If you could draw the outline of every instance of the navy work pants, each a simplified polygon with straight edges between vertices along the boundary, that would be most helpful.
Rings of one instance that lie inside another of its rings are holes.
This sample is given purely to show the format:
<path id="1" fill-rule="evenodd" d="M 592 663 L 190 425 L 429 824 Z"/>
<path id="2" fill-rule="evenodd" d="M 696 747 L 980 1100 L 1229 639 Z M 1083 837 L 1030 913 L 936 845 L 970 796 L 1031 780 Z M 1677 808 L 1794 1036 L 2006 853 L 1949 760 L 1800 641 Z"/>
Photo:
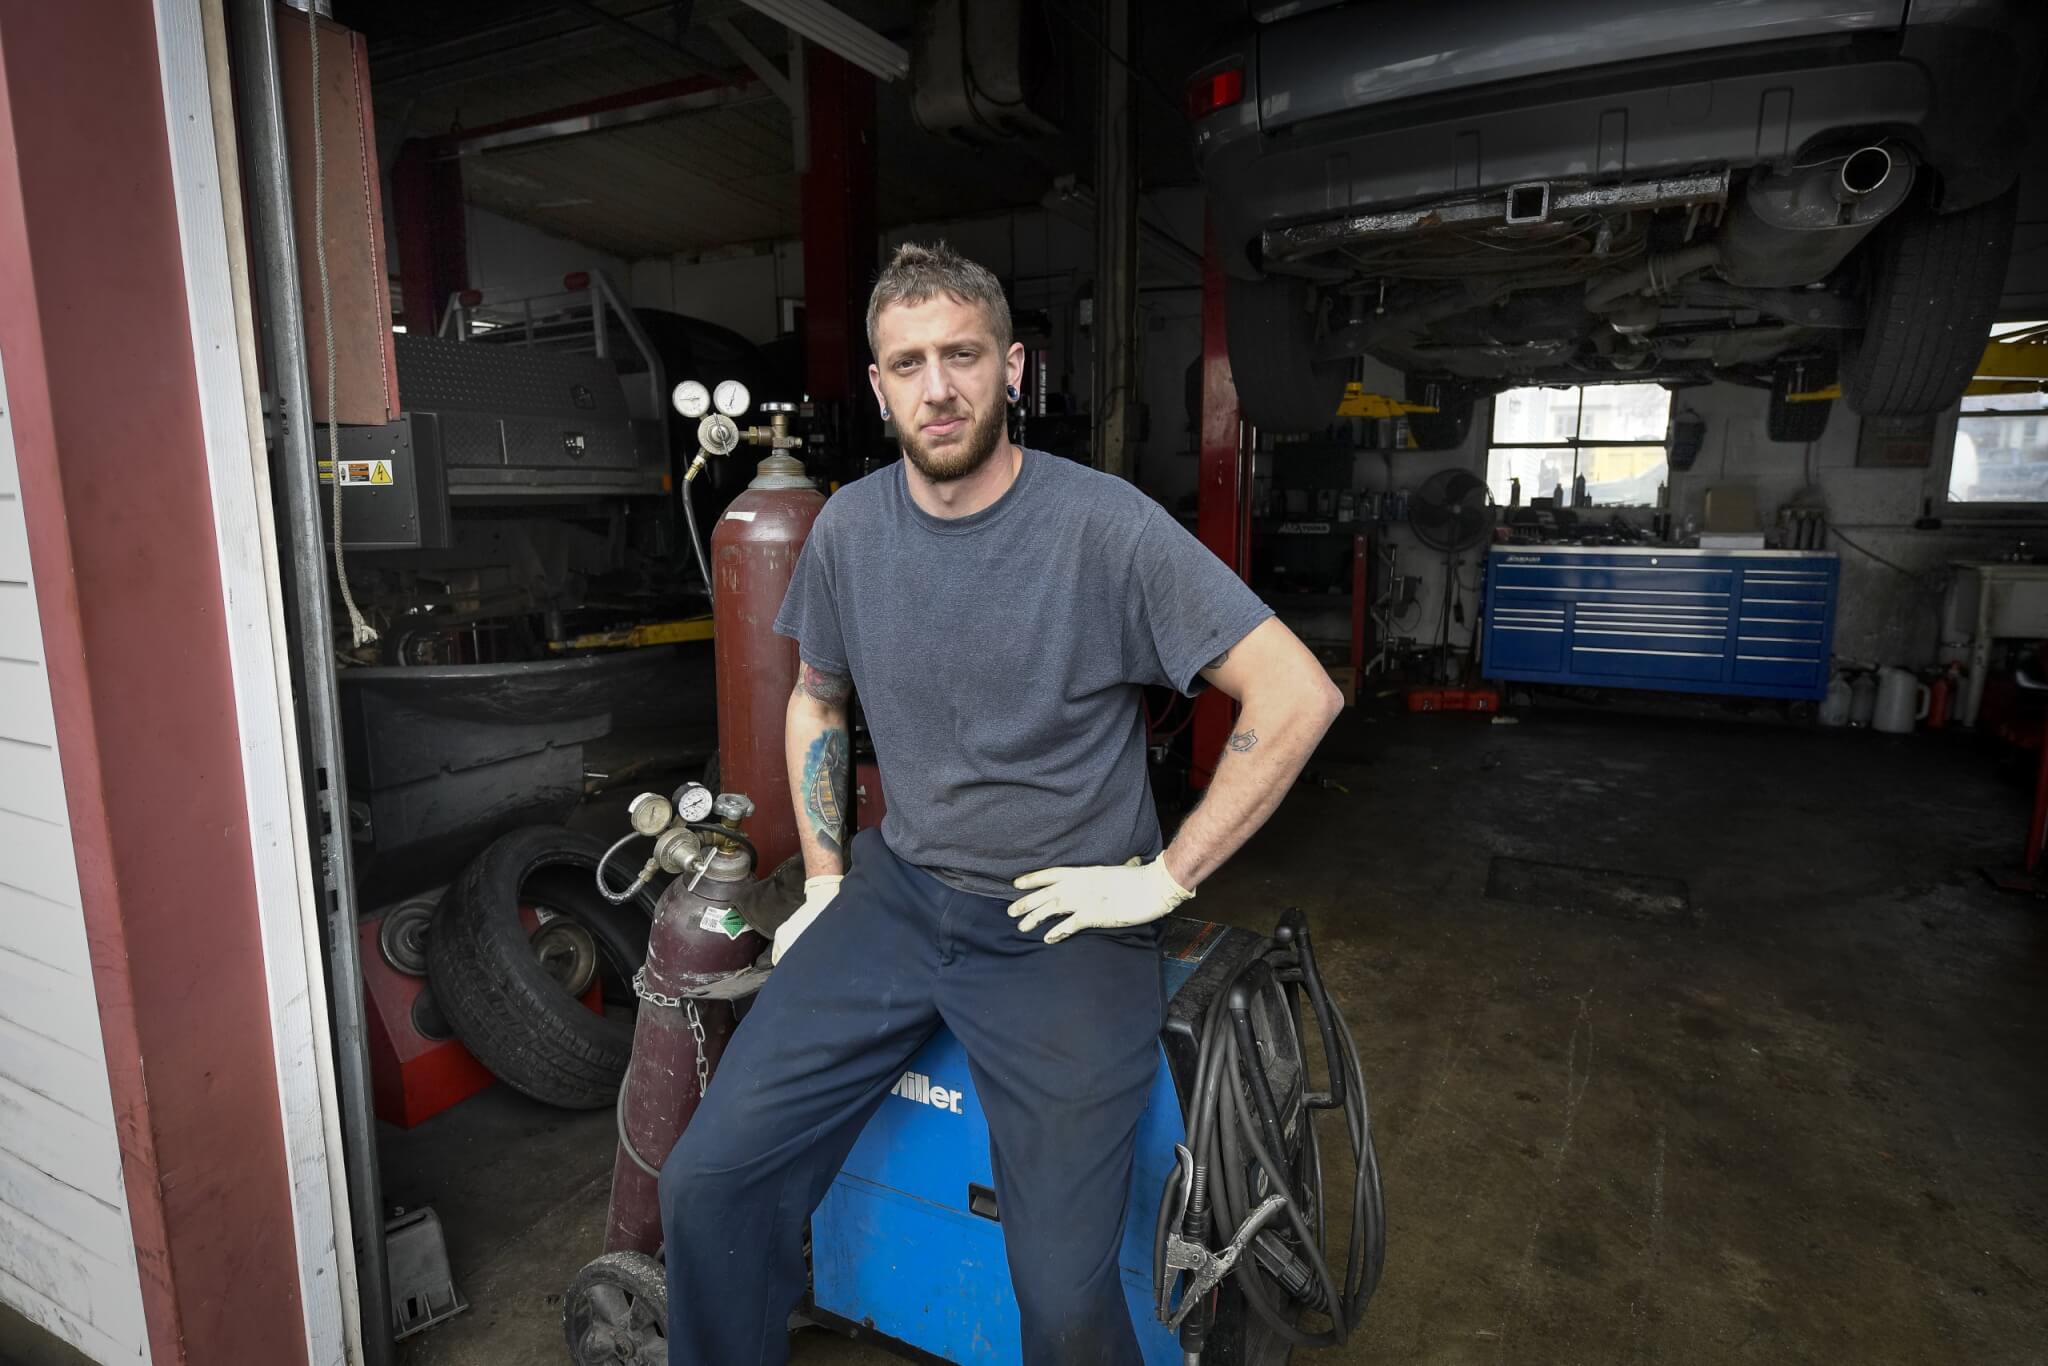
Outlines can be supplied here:
<path id="1" fill-rule="evenodd" d="M 805 1292 L 804 1230 L 857 1138 L 918 1049 L 944 1024 L 962 1041 L 991 1134 L 993 1167 L 1027 1366 L 1139 1366 L 1140 1356 L 1117 1266 L 1139 1121 L 1156 1068 L 1164 1008 L 1154 927 L 1085 932 L 1054 946 L 1018 932 L 1002 901 L 957 891 L 897 858 L 871 830 L 856 837 L 851 868 L 833 902 L 785 955 L 727 1048 L 703 1105 L 664 1164 L 660 1184 L 669 1288 L 670 1366 L 781 1366 L 788 1354 L 786 1320 Z"/>

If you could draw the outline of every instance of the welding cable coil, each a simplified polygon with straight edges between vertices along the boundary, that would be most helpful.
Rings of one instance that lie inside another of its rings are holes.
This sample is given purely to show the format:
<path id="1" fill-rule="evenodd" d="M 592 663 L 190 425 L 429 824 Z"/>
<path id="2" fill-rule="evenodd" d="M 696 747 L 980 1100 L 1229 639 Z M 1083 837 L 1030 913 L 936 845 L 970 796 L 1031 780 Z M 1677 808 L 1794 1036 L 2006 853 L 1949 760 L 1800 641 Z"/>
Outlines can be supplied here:
<path id="1" fill-rule="evenodd" d="M 1257 1235 L 1231 1274 L 1249 1309 L 1279 1340 L 1302 1348 L 1343 1344 L 1361 1322 L 1385 1264 L 1384 1202 L 1365 1082 L 1349 1025 L 1331 1004 L 1317 968 L 1304 916 L 1290 909 L 1263 954 L 1243 964 L 1211 1001 L 1203 1022 L 1188 1130 L 1194 1161 L 1182 1233 L 1215 1250 L 1226 1247 L 1259 1203 L 1275 1192 L 1286 1197 L 1284 1220 Z M 1328 1266 L 1324 1183 L 1317 1120 L 1323 1110 L 1342 1111 L 1355 1179 L 1344 1275 L 1340 1284 Z M 1272 1089 L 1264 1060 L 1277 1055 L 1301 1059 L 1299 1111 L 1294 1114 L 1298 1142 L 1290 1148 L 1288 1118 Z M 1182 1209 L 1179 1170 L 1168 1177 L 1155 1234 L 1155 1290 L 1167 1297 L 1166 1245 L 1173 1211 Z M 1298 1021 L 1305 997 L 1328 1076 L 1328 1091 L 1308 1091 L 1307 1054 Z M 1196 1360 L 1216 1314 L 1214 1301 L 1195 1310 L 1182 1325 L 1181 1346 Z M 1304 1311 L 1325 1316 L 1329 1326 L 1316 1331 L 1300 1326 Z M 1284 1031 L 1285 1038 L 1261 1037 L 1260 1028 Z"/>

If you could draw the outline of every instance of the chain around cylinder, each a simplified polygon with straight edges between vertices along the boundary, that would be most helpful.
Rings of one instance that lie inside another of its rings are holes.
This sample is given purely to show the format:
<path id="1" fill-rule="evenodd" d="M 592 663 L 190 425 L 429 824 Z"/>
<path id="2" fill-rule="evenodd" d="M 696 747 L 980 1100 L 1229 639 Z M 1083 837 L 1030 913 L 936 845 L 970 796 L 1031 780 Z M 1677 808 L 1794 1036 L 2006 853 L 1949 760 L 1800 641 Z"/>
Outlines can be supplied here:
<path id="1" fill-rule="evenodd" d="M 707 1036 L 696 1002 L 688 997 L 664 994 L 650 988 L 646 982 L 646 969 L 644 965 L 632 977 L 632 986 L 638 999 L 654 1005 L 683 1011 L 695 1048 L 695 1071 L 700 1099 L 708 1092 L 709 1074 Z"/>
<path id="2" fill-rule="evenodd" d="M 685 1018 L 693 1039 L 696 1051 L 695 1070 L 700 1100 L 708 1092 L 709 1072 L 706 1033 L 696 1003 L 686 999 L 683 1003 Z"/>

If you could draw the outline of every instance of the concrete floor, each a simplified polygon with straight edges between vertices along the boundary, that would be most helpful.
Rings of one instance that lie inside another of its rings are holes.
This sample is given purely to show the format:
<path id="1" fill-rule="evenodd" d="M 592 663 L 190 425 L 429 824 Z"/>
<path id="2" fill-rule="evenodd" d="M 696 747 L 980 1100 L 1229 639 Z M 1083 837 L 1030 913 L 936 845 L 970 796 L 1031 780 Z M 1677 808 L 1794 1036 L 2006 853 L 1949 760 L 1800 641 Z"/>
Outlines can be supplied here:
<path id="1" fill-rule="evenodd" d="M 1548 707 L 1508 726 L 1466 716 L 1346 716 L 1276 820 L 1189 908 L 1202 916 L 1264 927 L 1289 903 L 1309 910 L 1329 983 L 1354 1026 L 1371 1086 L 1390 1217 L 1388 1272 L 1363 1333 L 1351 1345 L 1296 1361 L 1470 1363 L 1696 1362 L 2023 1363 L 2048 1359 L 2048 992 L 2048 911 L 1989 889 L 1977 868 L 2009 860 L 2019 845 L 2027 795 L 1966 742 L 1821 733 L 1689 713 L 1649 717 Z M 388 1145 L 392 1198 L 434 1201 L 446 1222 L 469 1312 L 406 1345 L 407 1366 L 560 1366 L 559 1290 L 599 1244 L 611 1152 L 609 1115 L 561 1115 L 494 1092 Z M 1682 879 L 1691 907 L 1655 895 L 1612 898 L 1602 911 L 1490 900 L 1489 868 L 1501 856 Z M 796 1361 L 837 1366 L 891 1360 L 815 1331 L 798 1336 Z"/>

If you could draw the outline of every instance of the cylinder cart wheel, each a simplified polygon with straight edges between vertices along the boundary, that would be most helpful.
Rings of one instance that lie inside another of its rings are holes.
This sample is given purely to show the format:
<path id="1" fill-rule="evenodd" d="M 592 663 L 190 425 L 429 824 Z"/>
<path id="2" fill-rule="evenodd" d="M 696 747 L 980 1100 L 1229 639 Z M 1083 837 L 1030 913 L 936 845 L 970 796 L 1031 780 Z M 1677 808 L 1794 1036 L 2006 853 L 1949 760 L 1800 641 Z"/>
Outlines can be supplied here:
<path id="1" fill-rule="evenodd" d="M 653 1258 L 637 1252 L 615 1252 L 602 1255 L 586 1265 L 573 1280 L 564 1298 L 563 1321 L 566 1340 L 575 1366 L 667 1366 L 665 1269 Z"/>

